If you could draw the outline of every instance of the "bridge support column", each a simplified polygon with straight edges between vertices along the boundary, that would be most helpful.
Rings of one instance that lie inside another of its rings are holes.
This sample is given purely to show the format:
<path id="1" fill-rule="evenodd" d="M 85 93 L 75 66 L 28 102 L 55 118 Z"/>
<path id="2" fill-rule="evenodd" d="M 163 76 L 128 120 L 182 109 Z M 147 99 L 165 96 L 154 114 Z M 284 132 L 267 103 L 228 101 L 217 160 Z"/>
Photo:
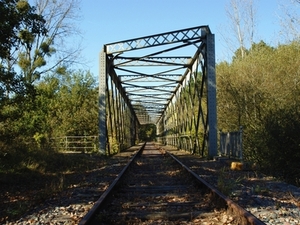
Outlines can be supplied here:
<path id="1" fill-rule="evenodd" d="M 215 41 L 214 34 L 207 34 L 206 38 L 207 44 L 206 42 L 207 52 L 207 85 L 208 91 L 207 89 L 208 99 L 207 105 L 208 109 L 208 153 L 209 157 L 213 157 L 217 155 L 217 137 L 218 133 L 217 128 L 217 113 L 216 90 L 216 83 L 215 60 Z"/>
<path id="2" fill-rule="evenodd" d="M 107 134 L 106 113 L 106 84 L 107 68 L 107 64 L 106 59 L 107 59 L 105 51 L 101 51 L 100 55 L 99 82 L 99 150 L 101 154 L 105 154 L 106 152 L 106 145 L 108 141 L 107 138 Z"/>

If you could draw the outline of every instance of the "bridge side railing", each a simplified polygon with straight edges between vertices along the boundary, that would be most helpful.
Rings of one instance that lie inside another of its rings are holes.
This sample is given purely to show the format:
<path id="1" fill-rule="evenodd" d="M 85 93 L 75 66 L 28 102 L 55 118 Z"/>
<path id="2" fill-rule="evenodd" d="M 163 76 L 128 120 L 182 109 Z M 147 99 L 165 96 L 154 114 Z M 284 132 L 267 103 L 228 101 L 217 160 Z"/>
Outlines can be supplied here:
<path id="1" fill-rule="evenodd" d="M 99 137 L 97 136 L 64 136 L 60 137 L 55 137 L 51 139 L 53 148 L 56 150 L 64 151 L 81 152 L 88 152 L 97 151 L 99 147 Z"/>
<path id="2" fill-rule="evenodd" d="M 220 132 L 220 153 L 222 156 L 226 156 L 230 158 L 237 158 L 242 160 L 243 158 L 243 153 L 242 142 L 243 130 L 241 126 L 240 129 L 241 130 L 230 132 Z"/>

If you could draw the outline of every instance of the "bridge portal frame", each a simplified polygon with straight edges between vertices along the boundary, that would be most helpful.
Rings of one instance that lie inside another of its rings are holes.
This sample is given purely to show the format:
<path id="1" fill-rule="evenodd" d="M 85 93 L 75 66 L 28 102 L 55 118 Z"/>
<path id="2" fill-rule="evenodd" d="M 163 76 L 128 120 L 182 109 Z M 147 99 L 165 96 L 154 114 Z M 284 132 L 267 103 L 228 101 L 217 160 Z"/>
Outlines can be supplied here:
<path id="1" fill-rule="evenodd" d="M 196 146 L 200 146 L 199 142 L 202 142 L 201 148 L 202 155 L 206 145 L 208 149 L 208 156 L 212 157 L 217 155 L 217 139 L 216 84 L 215 61 L 215 39 L 208 26 L 200 26 L 195 27 L 112 43 L 104 45 L 100 54 L 99 83 L 99 143 L 100 152 L 105 153 L 111 153 L 112 143 L 109 136 L 115 135 L 118 143 L 126 147 L 123 143 L 126 138 L 129 145 L 134 145 L 138 137 L 138 129 L 141 124 L 141 107 L 137 107 L 138 104 L 146 104 L 142 108 L 143 113 L 147 113 L 147 118 L 155 118 L 159 140 L 165 143 L 174 145 L 181 148 L 182 144 L 179 140 L 183 137 L 188 136 L 195 153 Z M 177 66 L 185 70 L 179 78 L 175 75 L 170 73 L 174 70 L 172 69 L 163 72 L 148 74 L 141 72 L 137 72 L 131 69 L 126 68 L 145 66 L 151 67 L 168 66 L 173 66 L 175 72 Z M 166 56 L 162 54 L 178 49 L 186 46 L 196 46 L 196 53 L 192 56 Z M 193 89 L 189 83 L 192 79 L 195 84 L 199 76 L 201 80 L 201 85 L 196 85 L 200 90 L 189 92 L 189 102 L 195 108 L 191 108 L 187 107 L 187 103 L 180 94 L 184 87 L 189 86 L 189 89 Z M 153 53 L 147 53 L 141 56 L 123 56 L 124 53 L 143 49 L 166 46 L 171 44 L 172 47 L 157 51 Z M 170 82 L 164 85 L 150 86 L 136 85 L 132 80 L 142 78 L 151 79 L 160 79 L 160 82 Z M 192 122 L 185 121 L 182 114 L 180 125 L 178 119 L 180 112 L 186 112 L 192 109 L 195 109 L 196 115 L 192 114 Z M 187 123 L 192 124 L 195 133 L 194 137 L 184 134 L 188 127 Z M 145 93 L 138 96 L 142 98 L 132 98 L 139 95 L 139 91 L 145 91 L 145 89 L 157 92 L 154 94 Z M 199 138 L 198 130 L 201 123 L 203 127 L 202 138 Z M 171 126 L 173 126 L 171 135 L 167 118 L 172 118 Z M 122 136 L 122 132 L 126 133 L 126 129 L 129 131 L 127 136 Z M 130 120 L 129 129 L 124 123 Z M 123 113 L 128 116 L 124 119 L 117 117 L 123 117 Z M 194 105 L 198 98 L 199 101 L 198 106 Z M 163 97 L 162 92 L 166 92 L 166 97 Z M 203 102 L 206 102 L 206 108 L 203 107 Z M 122 71 L 119 76 L 116 71 Z M 173 89 L 170 91 L 166 90 L 169 88 Z M 162 104 L 158 102 L 165 100 Z M 136 89 L 130 92 L 129 89 Z M 178 79 L 172 78 L 173 75 Z M 178 132 L 174 135 L 173 131 Z"/>

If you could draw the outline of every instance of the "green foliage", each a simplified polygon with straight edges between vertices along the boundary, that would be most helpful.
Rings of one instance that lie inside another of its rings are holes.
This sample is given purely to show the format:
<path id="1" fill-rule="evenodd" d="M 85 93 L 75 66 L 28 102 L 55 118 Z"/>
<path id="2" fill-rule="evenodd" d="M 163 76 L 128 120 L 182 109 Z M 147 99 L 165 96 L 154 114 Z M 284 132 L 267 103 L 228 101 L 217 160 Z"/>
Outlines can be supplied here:
<path id="1" fill-rule="evenodd" d="M 8 145 L 18 138 L 18 144 L 31 143 L 31 148 L 41 149 L 47 147 L 51 137 L 70 135 L 74 136 L 77 135 L 94 135 L 98 133 L 98 110 L 97 93 L 95 81 L 91 74 L 87 72 L 81 71 L 67 74 L 61 79 L 55 76 L 48 76 L 35 87 L 35 91 L 30 95 L 24 96 L 17 98 L 7 100 L 5 104 L 1 105 L 0 118 L 0 136 L 3 143 Z"/>
<path id="2" fill-rule="evenodd" d="M 33 44 L 35 39 L 42 35 L 47 35 L 47 31 L 45 27 L 45 21 L 42 16 L 35 13 L 35 8 L 29 5 L 28 1 L 23 0 L 19 1 L 15 0 L 0 0 L 0 28 L 1 32 L 0 39 L 0 57 L 1 61 L 0 68 L 0 77 L 1 97 L 6 98 L 20 94 L 26 94 L 27 89 L 32 90 L 32 78 L 38 77 L 32 75 L 36 72 L 29 68 L 33 65 L 38 66 L 31 62 L 32 58 L 28 54 L 29 51 L 22 51 L 22 49 L 32 49 Z M 14 70 L 14 62 L 17 62 L 24 74 L 17 74 Z M 39 65 L 43 64 L 39 58 Z M 29 75 L 29 77 L 26 76 L 24 80 L 24 75 Z"/>
<path id="3" fill-rule="evenodd" d="M 33 41 L 35 35 L 46 35 L 47 31 L 45 28 L 45 21 L 42 16 L 35 13 L 35 8 L 29 5 L 28 1 L 22 0 L 21 1 L 15 0 L 0 0 L 0 27 L 1 31 L 0 42 L 0 58 L 10 57 L 10 52 L 12 48 L 17 46 L 21 42 L 28 43 Z"/>
<path id="4" fill-rule="evenodd" d="M 19 34 L 19 37 L 24 43 L 29 44 L 33 42 L 34 40 L 34 36 L 31 32 L 26 29 L 22 30 L 21 30 Z"/>
<path id="5" fill-rule="evenodd" d="M 142 141 L 154 141 L 156 137 L 156 125 L 154 124 L 143 124 L 145 125 L 141 125 L 141 127 L 139 129 L 139 139 Z"/>
<path id="6" fill-rule="evenodd" d="M 47 140 L 47 138 L 45 134 L 41 134 L 37 132 L 33 137 L 37 144 L 37 145 L 41 150 L 42 146 L 43 148 Z"/>
<path id="7" fill-rule="evenodd" d="M 21 1 L 18 1 L 16 5 L 16 9 L 21 13 L 24 14 L 30 11 L 31 8 L 28 2 L 24 0 L 19 0 Z"/>
<path id="8" fill-rule="evenodd" d="M 18 64 L 20 67 L 21 68 L 24 70 L 28 69 L 29 68 L 31 64 L 30 60 L 26 58 L 26 54 L 24 53 L 19 53 L 19 59 Z"/>
<path id="9" fill-rule="evenodd" d="M 235 130 L 242 125 L 244 129 L 243 145 L 245 159 L 258 163 L 267 170 L 271 174 L 283 177 L 293 182 L 298 182 L 300 176 L 299 169 L 293 159 L 299 160 L 299 148 L 295 134 L 300 131 L 298 124 L 299 118 L 296 112 L 299 112 L 300 98 L 299 86 L 300 56 L 300 42 L 295 42 L 285 45 L 280 45 L 276 47 L 271 47 L 263 42 L 254 43 L 243 58 L 237 58 L 230 63 L 224 62 L 217 65 L 218 105 L 218 123 L 219 129 L 228 130 Z M 277 168 L 281 168 L 280 173 Z"/>
<path id="10" fill-rule="evenodd" d="M 66 75 L 65 75 L 60 84 L 59 90 L 56 94 L 57 99 L 54 103 L 52 100 L 52 110 L 50 114 L 50 118 L 54 121 L 50 122 L 54 125 L 53 131 L 55 132 L 54 136 L 67 135 L 94 135 L 98 133 L 98 98 L 97 100 L 98 93 L 96 87 L 96 81 L 89 72 L 85 73 L 81 71 Z"/>
<path id="11" fill-rule="evenodd" d="M 280 177 L 291 182 L 300 184 L 300 168 L 299 164 L 300 158 L 300 139 L 299 135 L 300 129 L 300 115 L 299 110 L 294 108 L 290 108 L 286 107 L 285 109 L 278 109 L 278 110 L 269 112 L 264 120 L 262 130 L 262 137 L 265 142 L 266 148 L 262 149 L 257 152 L 257 157 L 263 159 L 261 167 L 266 170 L 270 171 L 278 177 Z"/>
<path id="12" fill-rule="evenodd" d="M 230 170 L 225 167 L 224 167 L 219 171 L 217 183 L 217 187 L 224 195 L 229 196 L 231 195 L 233 190 L 240 184 L 243 178 L 240 178 L 234 179 L 230 177 Z"/>
<path id="13" fill-rule="evenodd" d="M 40 45 L 39 54 L 42 55 L 43 53 L 48 56 L 52 56 L 50 55 L 56 52 L 55 48 L 51 47 L 51 40 L 47 39 L 49 40 L 45 40 L 47 41 L 41 43 Z"/>
<path id="14" fill-rule="evenodd" d="M 120 145 L 117 140 L 116 138 L 110 137 L 109 138 L 109 150 L 108 155 L 111 155 L 116 154 L 120 152 Z"/>

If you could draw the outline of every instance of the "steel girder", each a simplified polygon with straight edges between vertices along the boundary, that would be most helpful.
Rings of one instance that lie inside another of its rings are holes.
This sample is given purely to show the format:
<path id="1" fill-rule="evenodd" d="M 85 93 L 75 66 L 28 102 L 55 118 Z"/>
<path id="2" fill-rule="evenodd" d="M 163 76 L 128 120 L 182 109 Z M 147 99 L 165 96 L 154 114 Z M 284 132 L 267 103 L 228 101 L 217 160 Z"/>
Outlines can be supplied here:
<path id="1" fill-rule="evenodd" d="M 140 124 L 154 123 L 157 127 L 158 140 L 162 142 L 199 153 L 204 154 L 208 147 L 208 156 L 215 156 L 217 152 L 217 131 L 216 98 L 215 55 L 214 36 L 207 25 L 190 28 L 127 40 L 104 45 L 103 50 L 100 55 L 99 111 L 100 147 L 101 151 L 110 153 L 115 145 L 120 149 L 134 143 L 137 138 L 137 130 Z"/>

